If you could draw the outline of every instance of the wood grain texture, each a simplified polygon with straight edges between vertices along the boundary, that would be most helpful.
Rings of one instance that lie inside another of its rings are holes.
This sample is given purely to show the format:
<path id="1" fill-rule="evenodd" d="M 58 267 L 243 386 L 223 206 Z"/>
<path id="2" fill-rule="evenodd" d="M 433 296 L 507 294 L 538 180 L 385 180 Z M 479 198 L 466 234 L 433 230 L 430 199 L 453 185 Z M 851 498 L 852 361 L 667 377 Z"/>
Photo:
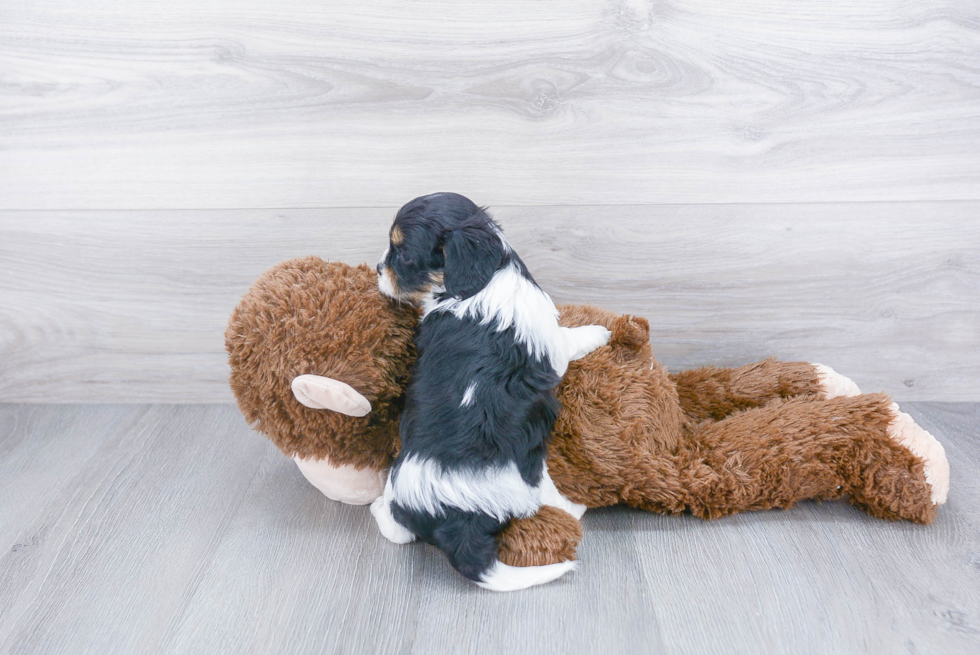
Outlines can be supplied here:
<path id="1" fill-rule="evenodd" d="M 637 653 L 934 653 L 972 655 L 980 648 L 980 545 L 980 404 L 911 403 L 902 406 L 944 442 L 951 464 L 951 497 L 931 526 L 879 521 L 844 503 L 805 503 L 791 510 L 753 513 L 712 521 L 649 514 L 623 507 L 586 513 L 579 570 L 549 585 L 511 594 L 493 594 L 466 583 L 435 550 L 423 544 L 395 547 L 380 536 L 366 507 L 345 506 L 325 499 L 301 477 L 294 465 L 246 425 L 233 406 L 0 406 L 0 569 L 0 652 L 21 653 L 431 653 L 436 652 Z"/>
<path id="2" fill-rule="evenodd" d="M 504 0 L 385 2 L 285 0 L 119 2 L 116 1 L 4 3 L 0 33 L 0 209 L 307 207 L 390 206 L 433 190 L 453 189 L 498 205 L 861 201 L 979 199 L 980 195 L 980 7 L 974 2 L 882 0 L 787 1 L 775 8 L 765 0 L 605 0 Z"/>
<path id="3" fill-rule="evenodd" d="M 650 318 L 655 355 L 674 370 L 704 365 L 739 365 L 772 356 L 822 362 L 853 378 L 867 391 L 887 391 L 902 400 L 980 400 L 980 202 L 851 204 L 494 208 L 510 239 L 542 286 L 560 302 L 586 302 Z M 264 269 L 286 258 L 311 254 L 352 263 L 378 260 L 395 207 L 383 209 L 79 212 L 0 212 L 0 399 L 10 402 L 230 402 L 222 332 L 235 303 Z"/>

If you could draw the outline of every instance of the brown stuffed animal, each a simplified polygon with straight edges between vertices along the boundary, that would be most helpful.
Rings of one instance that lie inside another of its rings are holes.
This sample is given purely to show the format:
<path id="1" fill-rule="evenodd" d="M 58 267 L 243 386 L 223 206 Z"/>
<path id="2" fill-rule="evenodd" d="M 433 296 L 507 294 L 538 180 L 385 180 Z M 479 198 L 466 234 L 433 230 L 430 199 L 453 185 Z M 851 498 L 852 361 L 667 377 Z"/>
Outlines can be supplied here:
<path id="1" fill-rule="evenodd" d="M 847 497 L 875 517 L 930 523 L 948 491 L 948 466 L 942 446 L 883 394 L 861 395 L 854 383 L 821 365 L 768 361 L 732 369 L 708 367 L 669 375 L 653 358 L 647 320 L 586 306 L 560 306 L 562 326 L 602 324 L 613 332 L 609 344 L 570 365 L 556 393 L 562 406 L 549 447 L 548 470 L 558 490 L 569 500 L 592 508 L 622 503 L 662 513 L 690 512 L 702 518 L 716 518 L 740 511 L 789 507 L 803 499 Z M 310 257 L 283 262 L 262 275 L 238 305 L 225 332 L 233 389 L 244 417 L 296 462 L 306 478 L 330 498 L 363 505 L 381 494 L 388 468 L 398 450 L 398 422 L 403 393 L 414 356 L 412 337 L 418 314 L 379 295 L 375 271 L 364 265 L 354 267 Z M 544 505 L 536 516 L 512 521 L 499 536 L 499 560 L 518 567 L 572 560 L 582 532 L 576 516 Z"/>

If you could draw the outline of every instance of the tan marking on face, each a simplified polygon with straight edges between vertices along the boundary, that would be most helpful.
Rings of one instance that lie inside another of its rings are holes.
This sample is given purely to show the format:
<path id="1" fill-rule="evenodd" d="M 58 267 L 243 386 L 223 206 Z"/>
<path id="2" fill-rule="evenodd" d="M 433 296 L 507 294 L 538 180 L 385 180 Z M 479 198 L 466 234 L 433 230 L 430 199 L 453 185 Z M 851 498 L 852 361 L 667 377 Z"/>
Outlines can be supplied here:
<path id="1" fill-rule="evenodd" d="M 389 267 L 385 267 L 382 274 L 387 281 L 394 296 L 400 295 L 397 276 L 394 274 L 393 270 Z"/>
<path id="2" fill-rule="evenodd" d="M 409 294 L 404 295 L 404 299 L 416 305 L 420 305 L 431 290 L 431 285 L 429 285 Z"/>
<path id="3" fill-rule="evenodd" d="M 430 279 L 433 284 L 440 286 L 444 285 L 444 272 L 440 271 L 435 271 L 430 273 Z"/>
<path id="4" fill-rule="evenodd" d="M 399 246 L 403 243 L 404 239 L 404 235 L 399 225 L 394 225 L 390 233 L 390 240 L 393 245 Z"/>

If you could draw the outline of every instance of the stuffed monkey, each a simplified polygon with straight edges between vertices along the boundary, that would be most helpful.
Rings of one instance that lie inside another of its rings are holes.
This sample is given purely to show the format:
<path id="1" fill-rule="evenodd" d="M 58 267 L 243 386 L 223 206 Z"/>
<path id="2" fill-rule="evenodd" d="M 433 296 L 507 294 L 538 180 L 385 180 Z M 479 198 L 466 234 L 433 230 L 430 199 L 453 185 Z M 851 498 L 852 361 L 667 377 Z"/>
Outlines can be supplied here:
<path id="1" fill-rule="evenodd" d="M 770 360 L 737 368 L 703 368 L 670 374 L 653 358 L 647 320 L 586 306 L 560 305 L 562 326 L 602 324 L 613 332 L 609 344 L 571 364 L 556 392 L 562 407 L 548 451 L 548 470 L 557 488 L 567 499 L 591 508 L 623 503 L 646 510 L 715 518 L 742 511 L 789 507 L 801 500 L 846 497 L 875 517 L 930 523 L 947 496 L 949 471 L 942 445 L 883 394 L 861 394 L 853 382 L 822 365 Z M 303 475 L 329 498 L 366 505 L 382 493 L 388 467 L 398 451 L 398 418 L 414 355 L 412 338 L 419 314 L 380 295 L 374 270 L 310 257 L 283 262 L 261 275 L 235 309 L 226 332 L 233 392 L 246 419 L 295 460 Z M 572 560 L 582 534 L 578 517 L 544 505 L 536 516 L 512 521 L 500 534 L 498 555 L 502 562 L 520 567 Z"/>

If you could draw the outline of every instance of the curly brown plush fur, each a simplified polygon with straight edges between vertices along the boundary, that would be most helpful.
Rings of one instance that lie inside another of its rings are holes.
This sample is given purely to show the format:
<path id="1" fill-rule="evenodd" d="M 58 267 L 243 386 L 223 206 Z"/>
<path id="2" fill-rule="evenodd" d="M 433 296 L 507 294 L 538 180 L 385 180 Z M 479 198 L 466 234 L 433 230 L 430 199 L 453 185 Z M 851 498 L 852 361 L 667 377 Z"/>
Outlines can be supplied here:
<path id="1" fill-rule="evenodd" d="M 556 392 L 562 405 L 548 453 L 549 472 L 558 489 L 570 500 L 593 507 L 622 503 L 667 514 L 687 511 L 707 519 L 742 511 L 791 506 L 802 499 L 827 499 L 845 495 L 873 516 L 927 523 L 936 515 L 922 460 L 888 434 L 896 413 L 885 394 L 827 398 L 814 364 L 768 361 L 732 369 L 710 367 L 669 375 L 653 357 L 647 320 L 586 306 L 560 306 L 562 326 L 601 324 L 613 331 L 610 343 L 571 365 Z M 378 293 L 373 269 L 326 263 L 312 257 L 283 263 L 262 275 L 235 310 L 225 336 L 232 370 L 231 384 L 243 413 L 286 454 L 381 470 L 390 464 L 398 449 L 398 423 L 402 394 L 414 356 L 412 336 L 418 316 L 412 309 L 393 304 Z M 538 515 L 512 523 L 499 537 L 500 560 L 520 565 L 544 564 L 571 559 L 582 534 L 578 521 L 559 510 L 544 506 Z M 292 377 L 307 373 L 329 376 L 351 385 L 371 402 L 372 412 L 361 419 L 300 406 L 289 390 Z"/>
<path id="2" fill-rule="evenodd" d="M 721 420 L 736 411 L 760 407 L 775 399 L 811 395 L 816 398 L 821 394 L 818 377 L 812 364 L 801 362 L 779 362 L 771 359 L 733 369 L 705 367 L 668 375 L 677 389 L 680 404 L 688 419 L 703 420 Z"/>
<path id="3" fill-rule="evenodd" d="M 398 451 L 398 420 L 402 407 L 402 395 L 414 357 L 413 333 L 419 317 L 413 308 L 392 303 L 377 292 L 375 273 L 365 265 L 354 267 L 339 263 L 327 263 L 315 256 L 285 261 L 262 274 L 233 312 L 225 336 L 231 371 L 230 383 L 244 417 L 276 444 L 285 455 L 306 458 L 330 458 L 335 464 L 385 469 Z M 372 410 L 366 417 L 352 417 L 334 412 L 312 410 L 295 401 L 290 386 L 293 377 L 308 373 L 342 379 L 371 400 Z"/>
<path id="4" fill-rule="evenodd" d="M 544 506 L 532 517 L 512 520 L 498 536 L 498 558 L 502 563 L 513 566 L 537 566 L 571 560 L 575 560 L 576 549 L 582 537 L 582 531 L 580 523 L 565 511 L 549 506 Z"/>
<path id="5" fill-rule="evenodd" d="M 563 406 L 549 451 L 548 466 L 557 487 L 568 499 L 593 507 L 622 503 L 667 514 L 689 511 L 703 518 L 716 518 L 740 511 L 790 507 L 802 499 L 831 498 L 845 493 L 874 516 L 930 523 L 934 516 L 929 487 L 915 456 L 888 437 L 887 428 L 893 417 L 890 400 L 883 393 L 825 400 L 812 364 L 768 361 L 736 369 L 706 368 L 671 376 L 653 359 L 646 320 L 619 316 L 596 307 L 561 307 L 564 325 L 603 324 L 613 332 L 609 346 L 571 365 L 556 394 Z"/>

